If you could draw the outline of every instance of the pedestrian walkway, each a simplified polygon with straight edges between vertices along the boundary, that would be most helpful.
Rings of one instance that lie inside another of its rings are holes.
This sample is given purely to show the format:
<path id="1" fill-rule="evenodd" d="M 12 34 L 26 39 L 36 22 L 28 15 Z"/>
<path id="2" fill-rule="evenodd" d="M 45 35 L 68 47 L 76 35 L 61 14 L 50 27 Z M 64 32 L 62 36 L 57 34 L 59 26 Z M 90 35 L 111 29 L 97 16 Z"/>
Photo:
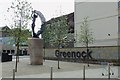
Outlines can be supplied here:
<path id="1" fill-rule="evenodd" d="M 18 72 L 16 74 L 16 78 L 50 78 L 50 70 L 52 66 L 53 68 L 53 77 L 56 78 L 83 78 L 83 67 L 85 64 L 86 68 L 86 78 L 108 78 L 108 73 L 107 75 L 108 71 L 105 69 L 109 66 L 103 65 L 96 65 L 90 64 L 90 67 L 87 67 L 87 64 L 79 63 L 68 62 L 64 62 L 60 61 L 60 68 L 62 69 L 57 69 L 57 61 L 47 60 L 45 61 L 43 65 L 30 65 L 29 58 L 21 58 L 19 63 L 18 64 Z M 13 70 L 15 66 L 15 60 L 11 61 L 13 62 L 8 62 L 2 63 L 2 77 L 5 78 L 12 78 L 13 74 L 12 75 L 13 71 Z M 118 78 L 118 67 L 116 66 L 111 66 L 111 69 L 114 73 L 114 75 L 109 76 L 112 78 Z M 102 74 L 103 73 L 106 75 L 102 76 Z"/>
<path id="2" fill-rule="evenodd" d="M 75 71 L 71 71 L 59 72 L 54 72 L 53 74 L 53 78 L 83 78 L 83 70 L 79 70 Z M 98 68 L 100 69 L 90 69 L 86 70 L 86 78 L 108 78 L 108 75 L 102 76 L 101 72 L 102 74 L 102 68 Z M 45 73 L 43 74 L 30 75 L 18 76 L 15 78 L 50 78 L 50 73 Z M 111 78 L 115 78 L 118 76 L 112 75 L 111 74 Z"/>

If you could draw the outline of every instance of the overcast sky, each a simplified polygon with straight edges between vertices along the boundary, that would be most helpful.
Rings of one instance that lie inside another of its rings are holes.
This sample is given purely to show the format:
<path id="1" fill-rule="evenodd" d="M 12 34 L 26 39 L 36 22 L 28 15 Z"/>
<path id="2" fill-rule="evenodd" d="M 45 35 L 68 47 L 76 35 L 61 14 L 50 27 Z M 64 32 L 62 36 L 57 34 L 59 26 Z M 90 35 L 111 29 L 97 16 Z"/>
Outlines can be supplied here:
<path id="1" fill-rule="evenodd" d="M 46 19 L 47 20 L 49 20 L 54 17 L 62 15 L 72 13 L 70 12 L 74 12 L 74 0 L 26 0 L 31 3 L 32 3 L 32 6 L 34 10 L 37 10 L 42 12 Z M 7 12 L 7 10 L 10 6 L 12 1 L 13 2 L 15 0 L 0 0 L 0 27 L 7 25 L 8 25 L 8 27 L 11 22 L 10 18 L 11 20 L 10 13 Z M 41 24 L 39 20 L 38 20 L 36 24 L 40 24 L 39 25 Z"/>

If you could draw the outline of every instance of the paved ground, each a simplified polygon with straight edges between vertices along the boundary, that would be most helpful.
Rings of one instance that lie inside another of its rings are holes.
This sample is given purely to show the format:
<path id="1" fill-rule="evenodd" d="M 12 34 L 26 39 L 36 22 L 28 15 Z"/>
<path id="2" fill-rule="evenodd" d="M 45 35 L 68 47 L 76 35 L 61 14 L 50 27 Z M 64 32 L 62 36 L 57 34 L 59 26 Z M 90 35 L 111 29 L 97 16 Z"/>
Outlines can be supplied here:
<path id="1" fill-rule="evenodd" d="M 108 66 L 104 65 L 96 65 L 90 64 L 90 68 L 89 66 L 88 68 L 86 64 L 81 63 L 65 62 L 60 61 L 60 65 L 61 69 L 57 69 L 57 61 L 46 60 L 43 65 L 32 65 L 28 64 L 30 63 L 29 61 L 29 57 L 25 58 L 27 57 L 22 57 L 21 56 L 20 61 L 18 64 L 18 72 L 16 73 L 16 77 L 19 78 L 49 78 L 50 76 L 50 68 L 53 67 L 53 77 L 56 78 L 82 78 L 83 76 L 83 66 L 85 65 L 86 67 L 86 78 L 107 78 L 108 76 L 108 69 L 107 71 Z M 6 62 L 2 63 L 2 78 L 12 78 L 13 74 L 13 70 L 15 66 L 15 61 L 14 58 L 12 62 Z M 114 73 L 114 75 L 111 75 L 111 78 L 118 78 L 118 72 L 119 70 L 117 66 L 111 66 L 111 73 Z M 106 76 L 102 76 L 102 73 L 106 74 L 104 75 Z"/>

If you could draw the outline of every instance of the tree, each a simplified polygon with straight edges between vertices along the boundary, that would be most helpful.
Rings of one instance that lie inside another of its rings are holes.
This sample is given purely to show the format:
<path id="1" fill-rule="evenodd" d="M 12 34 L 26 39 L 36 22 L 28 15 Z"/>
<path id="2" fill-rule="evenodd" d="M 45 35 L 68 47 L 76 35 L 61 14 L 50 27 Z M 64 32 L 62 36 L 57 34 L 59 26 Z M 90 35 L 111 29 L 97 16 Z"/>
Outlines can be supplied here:
<path id="1" fill-rule="evenodd" d="M 53 19 L 49 22 L 50 23 L 46 25 L 46 28 L 43 34 L 42 33 L 43 37 L 44 41 L 45 39 L 45 43 L 48 43 L 52 46 L 56 47 L 57 45 L 59 52 L 60 50 L 60 49 L 64 44 L 65 46 L 66 38 L 67 40 L 68 31 L 67 24 L 67 20 L 66 16 L 60 16 L 60 17 Z M 58 69 L 60 69 L 59 64 L 59 60 L 60 56 L 58 56 Z"/>
<path id="2" fill-rule="evenodd" d="M 67 26 L 67 18 L 65 16 L 61 16 L 58 20 L 58 21 L 52 24 L 52 25 L 56 27 L 57 28 L 52 29 L 53 31 L 52 32 L 52 36 L 55 36 L 53 37 L 52 37 L 52 41 L 50 42 L 57 44 L 58 46 L 58 48 L 59 52 L 61 47 L 62 47 L 66 40 L 68 32 L 67 29 L 68 31 Z M 59 53 L 58 58 L 58 69 L 60 69 L 59 63 L 60 55 Z"/>
<path id="3" fill-rule="evenodd" d="M 50 35 L 51 37 L 51 33 L 52 29 L 51 31 L 51 26 L 52 25 L 48 24 L 45 26 L 45 30 L 42 34 L 42 35 L 44 42 L 44 47 L 49 47 L 51 39 L 50 41 L 51 38 Z"/>
<path id="4" fill-rule="evenodd" d="M 81 25 L 80 28 L 80 33 L 79 42 L 83 44 L 81 45 L 83 45 L 87 48 L 86 52 L 87 50 L 87 55 L 88 55 L 88 52 L 89 48 L 88 50 L 89 44 L 93 43 L 94 39 L 93 36 L 93 32 L 90 30 L 88 22 L 88 17 L 87 17 L 85 18 L 84 19 L 84 20 Z M 87 60 L 88 59 L 90 58 L 87 56 Z M 89 67 L 89 64 L 88 65 Z"/>
<path id="5" fill-rule="evenodd" d="M 51 38 L 51 43 L 55 45 L 58 45 L 59 48 L 63 46 L 64 45 L 67 38 L 68 31 L 67 24 L 67 20 L 65 16 L 60 17 L 57 21 L 58 22 L 54 22 L 54 23 L 50 25 L 53 25 L 50 27 L 53 28 L 51 34 L 52 35 Z M 56 27 L 51 27 L 54 26 Z"/>
<path id="6" fill-rule="evenodd" d="M 9 9 L 8 7 L 8 12 L 12 11 L 13 12 L 13 16 L 12 21 L 13 19 L 13 25 L 12 23 L 11 28 L 10 35 L 13 36 L 14 42 L 14 43 L 16 46 L 16 66 L 15 67 L 17 72 L 17 63 L 19 60 L 19 55 L 20 49 L 19 51 L 20 44 L 21 44 L 25 41 L 26 41 L 28 36 L 30 35 L 27 34 L 23 32 L 25 32 L 28 25 L 30 18 L 31 20 L 31 15 L 30 15 L 32 11 L 31 3 L 29 3 L 25 0 L 15 0 L 14 3 L 13 1 L 11 5 Z"/>
<path id="7" fill-rule="evenodd" d="M 57 46 L 58 47 L 59 42 L 61 45 L 60 46 L 67 44 L 64 42 L 66 42 L 68 33 L 67 20 L 66 16 L 60 16 L 60 17 L 52 19 L 51 22 L 50 20 L 46 26 L 44 33 L 42 34 L 43 38 L 44 40 L 45 38 L 45 43 L 46 47 L 48 45 L 55 47 Z"/>

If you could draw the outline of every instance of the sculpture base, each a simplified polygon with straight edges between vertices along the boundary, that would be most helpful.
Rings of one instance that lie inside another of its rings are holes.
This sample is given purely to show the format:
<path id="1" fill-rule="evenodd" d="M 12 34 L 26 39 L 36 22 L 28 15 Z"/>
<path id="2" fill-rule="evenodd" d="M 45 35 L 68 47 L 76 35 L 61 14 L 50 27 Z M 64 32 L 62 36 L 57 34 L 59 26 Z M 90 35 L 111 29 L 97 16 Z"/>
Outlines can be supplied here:
<path id="1" fill-rule="evenodd" d="M 30 64 L 33 65 L 43 65 L 43 39 L 35 38 L 28 38 L 28 43 L 29 41 L 28 47 L 28 51 L 30 55 Z"/>

